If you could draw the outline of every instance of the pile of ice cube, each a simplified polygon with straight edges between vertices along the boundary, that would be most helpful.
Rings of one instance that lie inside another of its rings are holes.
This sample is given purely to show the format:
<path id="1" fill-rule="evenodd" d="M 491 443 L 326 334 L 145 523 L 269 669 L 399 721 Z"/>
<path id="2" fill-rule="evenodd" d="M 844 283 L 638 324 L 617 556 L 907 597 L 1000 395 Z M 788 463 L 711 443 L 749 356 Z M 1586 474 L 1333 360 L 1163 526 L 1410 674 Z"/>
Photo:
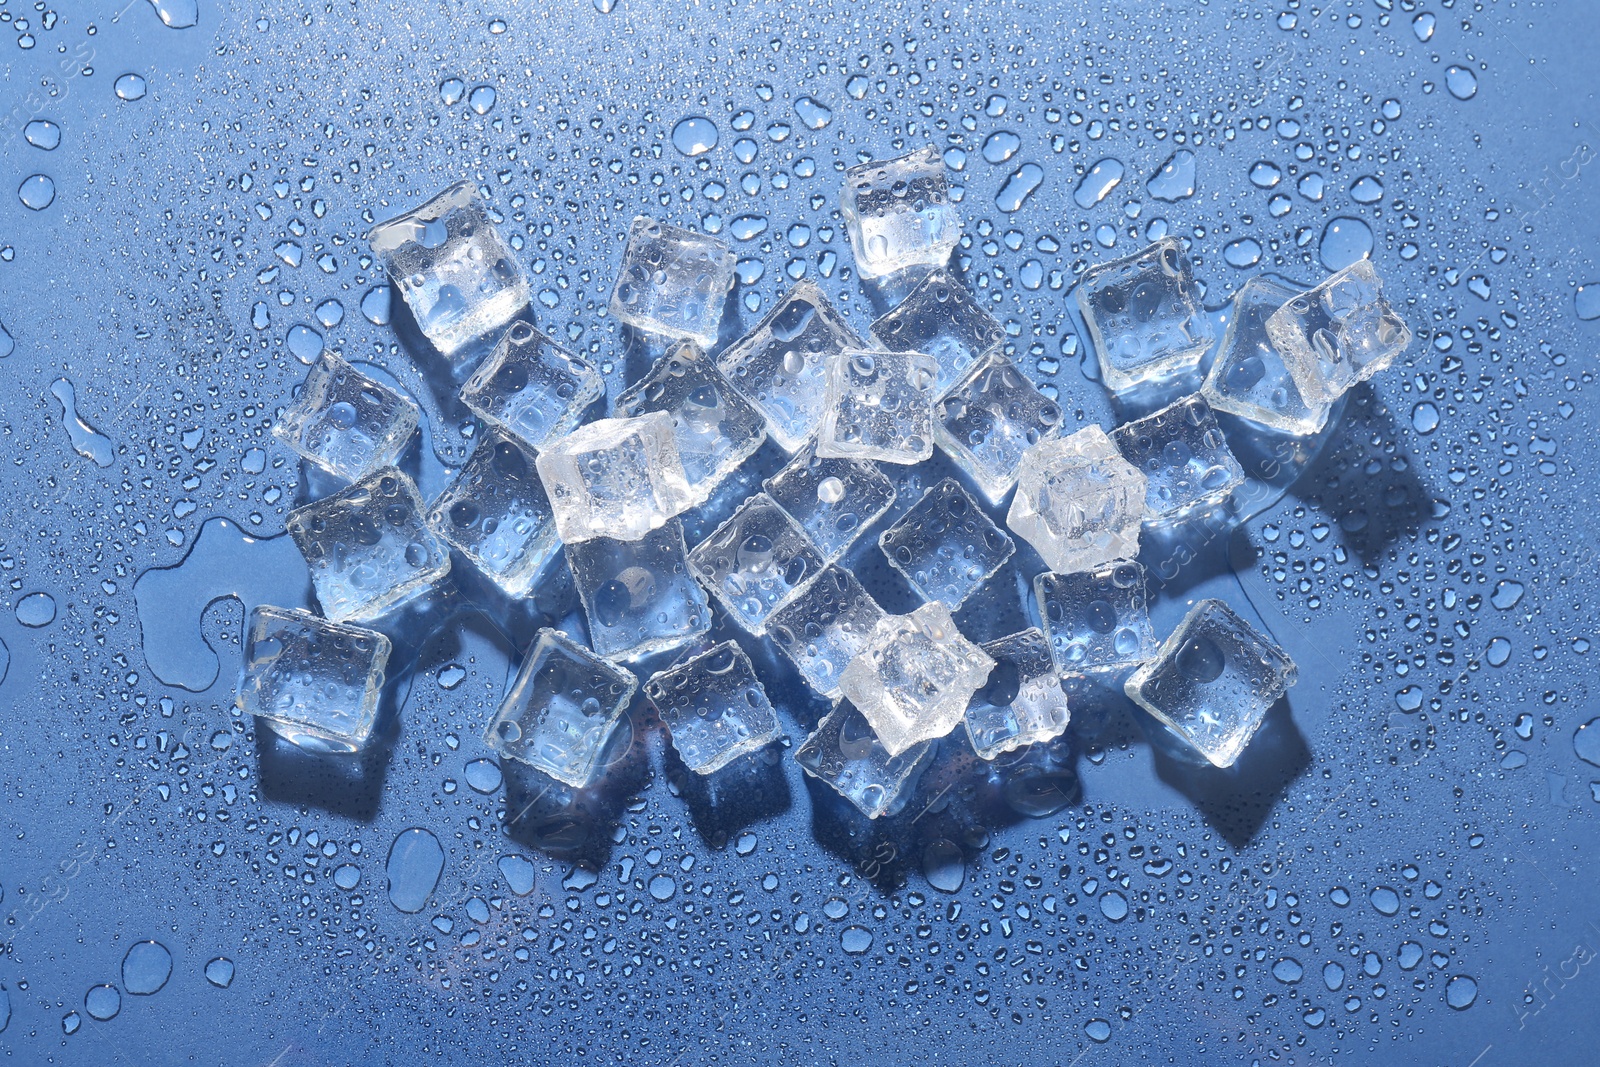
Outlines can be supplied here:
<path id="1" fill-rule="evenodd" d="M 1391 363 L 1410 338 L 1365 259 L 1303 292 L 1263 277 L 1241 288 L 1203 389 L 1109 432 L 1092 424 L 1068 435 L 1061 410 L 1004 354 L 1004 331 L 947 265 L 962 230 L 938 152 L 927 149 L 848 170 L 840 206 L 862 281 L 906 295 L 861 339 L 815 284 L 798 283 L 744 337 L 716 350 L 735 257 L 720 239 L 639 217 L 628 236 L 609 311 L 665 353 L 610 404 L 610 417 L 588 420 L 606 390 L 597 368 L 522 319 L 528 285 L 471 184 L 461 183 L 369 234 L 426 338 L 450 359 L 484 336 L 499 340 L 461 386 L 460 398 L 483 423 L 474 452 L 430 504 L 394 464 L 420 419 L 412 401 L 331 354 L 322 356 L 274 431 L 305 459 L 350 484 L 291 513 L 288 528 L 310 566 L 322 616 L 262 606 L 251 614 L 239 703 L 296 744 L 353 752 L 370 736 L 391 643 L 369 623 L 426 591 L 456 564 L 477 568 L 511 598 L 530 596 L 560 550 L 582 600 L 587 638 L 541 629 L 483 735 L 491 749 L 577 788 L 594 781 L 605 744 L 641 686 L 628 665 L 682 648 L 682 656 L 642 684 L 686 766 L 706 775 L 777 740 L 784 728 L 741 642 L 706 638 L 719 611 L 751 642 L 767 639 L 832 708 L 793 754 L 801 766 L 874 818 L 900 809 L 939 740 L 964 725 L 970 747 L 985 760 L 1063 734 L 1080 683 L 1125 679 L 1125 693 L 1216 766 L 1230 767 L 1297 672 L 1288 655 L 1219 600 L 1200 600 L 1164 642 L 1151 631 L 1140 535 L 1225 501 L 1245 480 L 1213 409 L 1285 435 L 1318 434 L 1338 396 Z M 1117 394 L 1195 372 L 1215 341 L 1182 245 L 1166 240 L 1085 273 L 1076 295 L 1107 388 Z M 877 537 L 884 559 L 925 603 L 908 614 L 888 614 L 840 559 L 889 512 L 897 491 L 879 466 L 924 464 L 939 448 L 971 483 L 944 477 Z M 952 615 L 1014 556 L 1017 536 L 1051 568 L 1032 581 L 1038 626 L 980 645 L 963 636 Z M 678 516 L 705 503 L 770 438 L 792 458 L 697 545 L 688 545 Z"/>

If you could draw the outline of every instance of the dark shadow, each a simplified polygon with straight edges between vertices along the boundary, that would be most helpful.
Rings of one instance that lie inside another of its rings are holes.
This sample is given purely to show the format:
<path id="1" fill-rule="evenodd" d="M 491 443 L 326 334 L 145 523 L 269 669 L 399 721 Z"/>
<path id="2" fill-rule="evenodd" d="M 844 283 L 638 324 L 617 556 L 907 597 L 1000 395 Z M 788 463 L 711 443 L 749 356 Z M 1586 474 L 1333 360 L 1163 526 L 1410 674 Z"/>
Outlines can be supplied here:
<path id="1" fill-rule="evenodd" d="M 709 351 L 719 351 L 743 336 L 743 326 L 741 318 L 740 294 L 741 288 L 736 276 L 725 298 L 717 338 Z"/>
<path id="2" fill-rule="evenodd" d="M 1156 773 L 1163 781 L 1189 798 L 1209 824 L 1235 848 L 1250 844 L 1292 782 L 1306 772 L 1311 760 L 1309 749 L 1290 713 L 1289 702 L 1285 697 L 1270 707 L 1263 723 L 1233 768 L 1216 768 L 1155 719 L 1140 711 L 1135 712 L 1151 744 Z"/>
<path id="3" fill-rule="evenodd" d="M 1107 680 L 1075 678 L 1067 686 L 1071 720 L 1068 730 L 1076 737 L 1079 749 L 1088 757 L 1122 748 L 1144 740 L 1144 732 L 1136 717 L 1134 704 L 1126 696 L 1121 687 L 1121 679 L 1127 672 Z"/>
<path id="4" fill-rule="evenodd" d="M 503 759 L 499 762 L 504 775 L 506 807 L 502 825 L 507 836 L 518 844 L 595 872 L 602 870 L 609 861 L 614 845 L 611 832 L 629 802 L 646 788 L 650 778 L 647 735 L 639 721 L 637 705 L 619 721 L 607 743 L 591 783 L 583 788 L 571 787 L 519 762 Z"/>
<path id="5" fill-rule="evenodd" d="M 263 799 L 303 809 L 313 809 L 362 822 L 371 822 L 379 810 L 393 746 L 400 726 L 391 706 L 381 710 L 372 738 L 360 753 L 345 755 L 311 753 L 281 738 L 258 719 L 255 728 L 258 772 Z"/>
<path id="6" fill-rule="evenodd" d="M 664 749 L 664 772 L 670 787 L 684 802 L 695 830 L 709 847 L 720 851 L 745 828 L 787 812 L 791 804 L 790 788 L 782 767 L 783 750 L 775 743 L 757 752 L 740 757 L 710 775 L 700 775 L 687 767 L 669 743 Z"/>

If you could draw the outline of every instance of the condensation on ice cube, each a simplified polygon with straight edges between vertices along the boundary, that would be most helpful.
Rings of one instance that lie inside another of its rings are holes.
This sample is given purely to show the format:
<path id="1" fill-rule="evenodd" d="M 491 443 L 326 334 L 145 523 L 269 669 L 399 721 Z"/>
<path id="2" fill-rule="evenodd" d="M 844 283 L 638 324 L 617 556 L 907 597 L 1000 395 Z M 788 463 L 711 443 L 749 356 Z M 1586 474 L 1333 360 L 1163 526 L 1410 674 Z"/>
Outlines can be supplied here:
<path id="1" fill-rule="evenodd" d="M 930 487 L 916 504 L 880 535 L 879 546 L 887 560 L 925 601 L 940 601 L 953 611 L 995 574 L 1015 552 L 1015 542 L 998 526 L 956 480 L 947 478 Z"/>
<path id="2" fill-rule="evenodd" d="M 566 545 L 566 554 L 571 574 L 587 615 L 591 645 L 598 654 L 609 659 L 632 660 L 678 647 L 709 631 L 712 614 L 704 591 L 690 570 L 680 521 L 675 518 L 633 542 L 601 537 Z"/>
<path id="3" fill-rule="evenodd" d="M 244 658 L 235 702 L 242 712 L 259 717 L 277 734 L 310 751 L 344 753 L 359 751 L 372 733 L 391 649 L 389 638 L 373 630 L 329 621 L 305 611 L 260 605 L 252 609 L 245 630 Z"/>
<path id="4" fill-rule="evenodd" d="M 948 390 L 977 359 L 1004 344 L 1005 329 L 976 299 L 949 268 L 942 266 L 930 270 L 896 307 L 879 318 L 870 327 L 871 336 L 881 347 L 893 351 L 916 351 L 932 356 L 939 364 L 938 392 Z"/>
<path id="5" fill-rule="evenodd" d="M 710 775 L 741 756 L 757 751 L 777 738 L 781 729 L 775 711 L 747 655 L 732 641 L 725 641 L 650 678 L 643 689 L 668 729 L 673 745 L 687 766 L 700 775 Z"/>
<path id="6" fill-rule="evenodd" d="M 990 502 L 999 502 L 1015 483 L 1017 467 L 1028 449 L 1061 433 L 1062 411 L 1057 403 L 1044 396 L 1004 352 L 995 351 L 978 361 L 934 406 L 934 430 L 937 443 L 976 484 Z"/>
<path id="7" fill-rule="evenodd" d="M 1132 255 L 1087 269 L 1076 290 L 1076 299 L 1098 359 L 1103 383 L 1112 393 L 1121 393 L 1149 381 L 1174 377 L 1195 368 L 1214 340 L 1214 328 L 1205 313 L 1187 255 L 1176 238 L 1164 238 Z"/>
<path id="8" fill-rule="evenodd" d="M 996 662 L 984 685 L 974 695 L 965 712 L 965 723 L 970 741 L 979 756 L 988 760 L 1031 744 L 1051 740 L 1064 732 L 1070 720 L 1068 700 L 1044 634 L 1035 627 L 981 645 L 983 651 Z"/>
<path id="9" fill-rule="evenodd" d="M 690 563 L 697 577 L 741 627 L 756 635 L 764 635 L 768 616 L 795 597 L 820 574 L 825 565 L 822 555 L 797 522 L 765 493 L 752 495 L 720 526 L 690 553 Z"/>
<path id="10" fill-rule="evenodd" d="M 932 357 L 919 353 L 847 349 L 827 359 L 825 406 L 816 439 L 817 455 L 829 458 L 844 458 L 912 465 L 932 457 L 934 446 L 932 405 L 936 397 L 937 366 Z"/>
<path id="11" fill-rule="evenodd" d="M 1193 393 L 1156 412 L 1118 427 L 1110 436 L 1125 458 L 1146 476 L 1146 521 L 1161 524 L 1176 522 L 1199 508 L 1222 503 L 1244 480 L 1243 468 L 1229 447 L 1222 430 L 1204 397 Z"/>
<path id="12" fill-rule="evenodd" d="M 483 432 L 468 460 L 428 510 L 427 525 L 511 597 L 526 597 L 561 544 L 556 535 L 554 514 L 537 474 L 535 452 L 496 426 Z"/>
<path id="13" fill-rule="evenodd" d="M 584 425 L 562 438 L 548 442 L 537 454 L 537 468 L 555 514 L 558 536 L 567 544 L 599 537 L 636 541 L 690 507 L 693 500 L 678 451 L 671 417 L 662 412 L 651 412 L 635 418 L 603 419 Z"/>
<path id="14" fill-rule="evenodd" d="M 347 481 L 355 481 L 375 469 L 394 464 L 418 426 L 419 409 L 408 397 L 367 375 L 333 353 L 326 350 L 309 369 L 298 396 L 274 423 L 271 432 L 306 460 Z"/>
<path id="15" fill-rule="evenodd" d="M 803 527 L 829 563 L 839 559 L 868 527 L 885 514 L 897 497 L 892 482 L 871 461 L 819 456 L 812 442 L 802 447 L 783 468 L 762 484 L 767 494 Z"/>
<path id="16" fill-rule="evenodd" d="M 672 338 L 688 338 L 707 348 L 716 343 L 725 301 L 733 284 L 736 257 L 721 239 L 638 215 L 632 221 L 609 307 L 613 317 L 638 329 Z"/>
<path id="17" fill-rule="evenodd" d="M 478 366 L 461 389 L 461 399 L 472 412 L 485 421 L 501 427 L 536 450 L 573 431 L 581 421 L 586 409 L 604 393 L 604 379 L 588 361 L 561 347 L 528 322 L 519 321 L 512 324 L 483 363 Z"/>
<path id="18" fill-rule="evenodd" d="M 1325 279 L 1309 291 L 1293 297 L 1267 319 L 1266 328 L 1269 339 L 1281 355 L 1302 395 L 1311 403 L 1329 403 L 1390 365 L 1409 344 L 1412 332 L 1383 295 L 1382 283 L 1370 259 L 1360 259 Z"/>
<path id="19" fill-rule="evenodd" d="M 1034 579 L 1034 589 L 1044 633 L 1059 673 L 1065 676 L 1095 676 L 1113 674 L 1134 666 L 1153 655 L 1156 643 L 1148 612 L 1146 575 L 1142 564 L 1119 559 L 1085 571 L 1066 573 L 1045 572 Z"/>
<path id="20" fill-rule="evenodd" d="M 1250 279 L 1235 295 L 1223 340 L 1201 392 L 1214 410 L 1225 411 L 1277 431 L 1298 435 L 1318 433 L 1326 423 L 1330 406 L 1328 402 L 1307 403 L 1266 330 L 1267 319 L 1303 290 L 1267 276 Z"/>
<path id="21" fill-rule="evenodd" d="M 936 746 L 931 740 L 915 744 L 897 754 L 890 754 L 860 712 L 845 700 L 819 722 L 817 728 L 796 750 L 794 759 L 807 774 L 827 784 L 870 819 L 891 816 L 904 809 L 914 790 L 917 781 L 932 759 Z"/>
<path id="22" fill-rule="evenodd" d="M 810 586 L 783 607 L 773 612 L 767 620 L 767 633 L 776 647 L 792 662 L 810 687 L 827 700 L 839 697 L 839 678 L 852 659 L 860 652 L 886 613 L 850 570 L 834 565 L 827 568 Z"/>
<path id="23" fill-rule="evenodd" d="M 857 272 L 862 278 L 875 278 L 921 264 L 933 266 L 945 264 L 961 235 L 961 221 L 951 201 L 943 160 L 937 149 L 928 145 L 896 158 L 857 165 L 847 169 L 840 204 L 856 262 Z"/>

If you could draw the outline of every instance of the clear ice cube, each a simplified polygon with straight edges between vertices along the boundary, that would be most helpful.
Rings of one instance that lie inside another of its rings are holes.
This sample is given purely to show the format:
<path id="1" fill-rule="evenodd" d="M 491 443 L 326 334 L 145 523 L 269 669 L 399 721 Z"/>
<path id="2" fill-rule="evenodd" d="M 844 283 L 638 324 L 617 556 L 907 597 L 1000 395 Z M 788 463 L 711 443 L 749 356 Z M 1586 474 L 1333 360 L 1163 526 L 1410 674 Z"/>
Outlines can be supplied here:
<path id="1" fill-rule="evenodd" d="M 1095 347 L 1104 386 L 1115 394 L 1149 381 L 1174 376 L 1195 368 L 1214 340 L 1214 329 L 1203 308 L 1188 258 L 1176 238 L 1164 238 L 1133 255 L 1089 268 L 1076 289 L 1076 298 Z"/>
<path id="2" fill-rule="evenodd" d="M 521 664 L 515 680 L 485 730 L 484 741 L 504 758 L 522 762 L 568 785 L 581 789 L 593 779 L 605 747 L 638 686 L 634 674 L 601 658 L 560 631 L 542 628 Z"/>
<path id="3" fill-rule="evenodd" d="M 1090 425 L 1067 437 L 1047 440 L 1025 452 L 1019 467 L 1015 492 L 1006 521 L 1011 530 L 1034 547 L 1050 569 L 1062 573 L 1089 569 L 1114 559 L 1137 557 L 1148 482 L 1144 474 L 1126 460 L 1102 428 Z"/>
<path id="4" fill-rule="evenodd" d="M 934 445 L 932 411 L 936 395 L 937 363 L 925 354 L 848 349 L 828 359 L 825 406 L 816 441 L 816 454 L 829 458 L 846 458 L 912 465 L 932 457 Z"/>
<path id="5" fill-rule="evenodd" d="M 698 578 L 740 625 L 756 636 L 765 634 L 768 617 L 798 594 L 819 575 L 825 565 L 822 555 L 796 521 L 763 492 L 749 498 L 722 524 L 690 553 L 690 565 Z"/>
<path id="6" fill-rule="evenodd" d="M 393 468 L 381 468 L 337 493 L 293 510 L 286 519 L 287 528 L 310 568 L 314 588 L 325 617 L 336 622 L 372 620 L 421 594 L 450 571 L 449 548 L 426 526 L 424 505 L 411 478 Z"/>
<path id="7" fill-rule="evenodd" d="M 773 612 L 767 620 L 767 635 L 794 665 L 810 687 L 825 699 L 835 699 L 840 695 L 839 680 L 845 668 L 860 651 L 886 614 L 850 571 L 832 564 L 813 582 L 785 606 Z"/>
<path id="8" fill-rule="evenodd" d="M 313 751 L 346 753 L 360 750 L 372 732 L 392 644 L 383 634 L 356 626 L 331 622 L 305 611 L 261 605 L 251 611 L 246 630 L 243 664 L 236 699 L 240 711 L 261 718 L 273 731 L 294 744 Z"/>
<path id="9" fill-rule="evenodd" d="M 1064 732 L 1070 720 L 1069 703 L 1043 632 L 1032 628 L 983 644 L 981 649 L 997 663 L 983 686 L 975 694 L 966 710 L 965 722 L 970 741 L 978 755 L 987 761 L 1030 744 L 1051 740 Z"/>
<path id="10" fill-rule="evenodd" d="M 534 452 L 500 428 L 490 427 L 480 437 L 471 456 L 428 510 L 427 522 L 430 528 L 514 599 L 527 596 L 560 543 L 556 535 L 554 515 L 536 472 Z"/>
<path id="11" fill-rule="evenodd" d="M 272 427 L 273 434 L 310 463 L 348 481 L 355 481 L 376 468 L 394 464 L 418 425 L 419 412 L 415 403 L 394 389 L 366 375 L 332 352 L 325 351 L 309 370 L 299 394 Z"/>
<path id="12" fill-rule="evenodd" d="M 1202 395 L 1193 393 L 1156 412 L 1117 428 L 1110 436 L 1125 458 L 1146 476 L 1146 521 L 1160 523 L 1175 521 L 1195 509 L 1222 503 L 1244 480 L 1243 468 L 1229 447 L 1213 412 Z"/>
<path id="13" fill-rule="evenodd" d="M 679 453 L 694 501 L 700 504 L 767 439 L 765 419 L 692 341 L 673 346 L 642 379 L 623 392 L 615 404 L 618 414 L 633 417 L 660 410 L 672 418 Z"/>
<path id="14" fill-rule="evenodd" d="M 1046 572 L 1035 577 L 1034 588 L 1044 633 L 1058 672 L 1064 676 L 1097 676 L 1117 672 L 1142 662 L 1154 653 L 1156 643 L 1148 612 L 1145 569 L 1137 562 L 1119 559 L 1086 571 L 1067 573 Z"/>
<path id="15" fill-rule="evenodd" d="M 546 442 L 568 434 L 579 425 L 586 409 L 604 393 L 604 381 L 596 369 L 587 361 L 556 344 L 527 321 L 517 321 L 506 332 L 491 353 L 462 386 L 461 399 L 473 413 L 490 424 L 499 426 L 537 450 L 545 447 Z"/>
<path id="16" fill-rule="evenodd" d="M 567 545 L 565 550 L 573 580 L 586 611 L 591 645 L 597 654 L 609 659 L 629 660 L 675 648 L 709 631 L 712 616 L 705 593 L 690 571 L 681 523 L 675 518 L 633 542 L 600 537 Z"/>
<path id="17" fill-rule="evenodd" d="M 1027 449 L 1057 436 L 1062 430 L 1061 407 L 1041 393 L 1003 352 L 995 351 L 976 363 L 934 407 L 934 439 L 958 466 L 973 479 L 989 502 L 999 502 L 1015 483 L 1017 467 Z"/>
<path id="18" fill-rule="evenodd" d="M 816 729 L 796 750 L 794 759 L 806 773 L 830 786 L 871 820 L 902 811 L 913 793 L 916 781 L 933 758 L 935 746 L 932 740 L 916 744 L 892 756 L 879 740 L 868 721 L 846 700 L 821 720 Z"/>
<path id="19" fill-rule="evenodd" d="M 859 276 L 871 279 L 917 265 L 939 266 L 947 262 L 961 234 L 961 221 L 950 199 L 943 158 L 931 144 L 898 158 L 861 164 L 847 170 L 840 203 Z"/>
<path id="20" fill-rule="evenodd" d="M 1266 331 L 1267 318 L 1302 291 L 1265 276 L 1251 279 L 1235 295 L 1228 324 L 1219 350 L 1201 392 L 1214 410 L 1224 411 L 1273 429 L 1296 435 L 1317 434 L 1326 423 L 1330 405 L 1323 402 L 1308 405 Z"/>
<path id="21" fill-rule="evenodd" d="M 670 733 L 672 743 L 687 766 L 700 775 L 710 775 L 738 757 L 757 751 L 780 736 L 777 715 L 747 655 L 732 641 L 725 641 L 650 678 L 643 687 Z"/>
<path id="22" fill-rule="evenodd" d="M 1264 719 L 1269 708 L 1297 681 L 1297 666 L 1277 644 L 1253 628 L 1219 599 L 1199 600 L 1151 660 L 1134 672 L 1124 684 L 1127 695 L 1165 724 L 1219 768 L 1232 766 Z"/>
<path id="23" fill-rule="evenodd" d="M 445 357 L 455 359 L 472 341 L 504 329 L 528 303 L 529 293 L 525 275 L 488 216 L 476 184 L 462 180 L 419 207 L 373 227 L 366 236 L 370 246 L 385 267 L 410 308 L 420 330 Z"/>
<path id="24" fill-rule="evenodd" d="M 812 443 L 805 444 L 782 469 L 763 483 L 764 491 L 804 528 L 829 563 L 837 560 L 857 540 L 863 531 L 887 512 L 897 494 L 889 479 L 870 461 L 818 456 Z"/>
<path id="25" fill-rule="evenodd" d="M 826 404 L 826 359 L 848 348 L 859 348 L 863 343 L 816 285 L 803 281 L 790 290 L 752 331 L 722 352 L 717 359 L 718 368 L 763 412 L 773 439 L 788 452 L 794 452 L 816 431 Z"/>
<path id="26" fill-rule="evenodd" d="M 958 482 L 948 477 L 928 489 L 917 503 L 879 536 L 879 547 L 888 561 L 924 600 L 941 602 L 952 611 L 958 609 L 970 595 L 988 581 L 1014 553 L 1016 543 L 998 527 Z"/>
<path id="27" fill-rule="evenodd" d="M 636 541 L 692 505 L 693 500 L 678 451 L 672 418 L 663 412 L 651 412 L 635 418 L 603 419 L 580 427 L 563 438 L 547 442 L 537 455 L 537 468 L 555 513 L 558 535 L 567 545 L 597 537 Z"/>
<path id="28" fill-rule="evenodd" d="M 908 615 L 889 615 L 878 621 L 861 652 L 846 667 L 840 679 L 840 691 L 868 721 L 889 755 L 899 755 L 918 743 L 942 737 L 960 723 L 973 693 L 984 683 L 995 662 L 956 628 L 949 609 L 937 600 L 921 606 Z"/>
<path id="29" fill-rule="evenodd" d="M 632 221 L 610 304 L 610 313 L 621 322 L 651 333 L 696 341 L 705 348 L 716 343 L 724 305 L 733 283 L 736 257 L 720 239 L 637 215 Z"/>
<path id="30" fill-rule="evenodd" d="M 871 337 L 884 348 L 893 351 L 917 351 L 934 357 L 939 365 L 938 390 L 941 394 L 952 386 L 978 358 L 1004 344 L 1005 330 L 948 268 L 940 266 L 927 273 L 900 304 L 874 322 L 870 328 Z"/>
<path id="31" fill-rule="evenodd" d="M 1298 294 L 1269 316 L 1266 323 L 1267 336 L 1280 354 L 1303 397 L 1310 403 L 1330 403 L 1358 383 L 1368 379 L 1391 364 L 1411 341 L 1410 330 L 1384 297 L 1381 282 L 1371 261 L 1363 258 L 1327 278 L 1311 290 Z"/>

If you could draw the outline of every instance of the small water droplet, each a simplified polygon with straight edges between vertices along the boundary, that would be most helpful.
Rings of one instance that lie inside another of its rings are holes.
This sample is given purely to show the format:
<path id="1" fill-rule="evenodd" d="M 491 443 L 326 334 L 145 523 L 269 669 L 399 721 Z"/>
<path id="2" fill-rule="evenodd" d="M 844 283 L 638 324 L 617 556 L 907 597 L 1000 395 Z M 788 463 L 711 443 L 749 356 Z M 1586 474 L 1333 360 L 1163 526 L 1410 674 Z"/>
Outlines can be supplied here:
<path id="1" fill-rule="evenodd" d="M 1174 153 L 1148 181 L 1146 187 L 1151 196 L 1156 199 L 1170 202 L 1188 198 L 1196 192 L 1196 158 L 1193 152 L 1183 149 Z"/>
<path id="2" fill-rule="evenodd" d="M 925 847 L 922 858 L 924 875 L 935 889 L 948 893 L 957 893 L 965 881 L 965 858 L 959 846 L 948 840 L 941 838 L 930 843 Z"/>
<path id="3" fill-rule="evenodd" d="M 217 957 L 207 962 L 204 968 L 204 975 L 208 983 L 218 988 L 229 988 L 235 976 L 235 963 L 227 957 Z"/>
<path id="4" fill-rule="evenodd" d="M 1583 321 L 1592 321 L 1600 318 L 1600 281 L 1594 281 L 1578 286 L 1575 292 L 1575 310 L 1579 319 Z"/>
<path id="5" fill-rule="evenodd" d="M 1414 407 L 1411 420 L 1414 428 L 1418 433 L 1424 435 L 1432 433 L 1438 427 L 1440 420 L 1440 414 L 1437 408 L 1433 403 L 1425 401 L 1419 403 Z"/>
<path id="6" fill-rule="evenodd" d="M 85 1009 L 91 1018 L 100 1021 L 106 1021 L 113 1018 L 119 1013 L 121 1005 L 121 994 L 114 985 L 102 984 L 90 988 L 85 996 Z"/>
<path id="7" fill-rule="evenodd" d="M 302 363 L 308 365 L 314 363 L 321 354 L 324 348 L 323 336 L 310 326 L 302 324 L 296 324 L 289 329 L 285 338 L 285 343 L 291 353 Z"/>

